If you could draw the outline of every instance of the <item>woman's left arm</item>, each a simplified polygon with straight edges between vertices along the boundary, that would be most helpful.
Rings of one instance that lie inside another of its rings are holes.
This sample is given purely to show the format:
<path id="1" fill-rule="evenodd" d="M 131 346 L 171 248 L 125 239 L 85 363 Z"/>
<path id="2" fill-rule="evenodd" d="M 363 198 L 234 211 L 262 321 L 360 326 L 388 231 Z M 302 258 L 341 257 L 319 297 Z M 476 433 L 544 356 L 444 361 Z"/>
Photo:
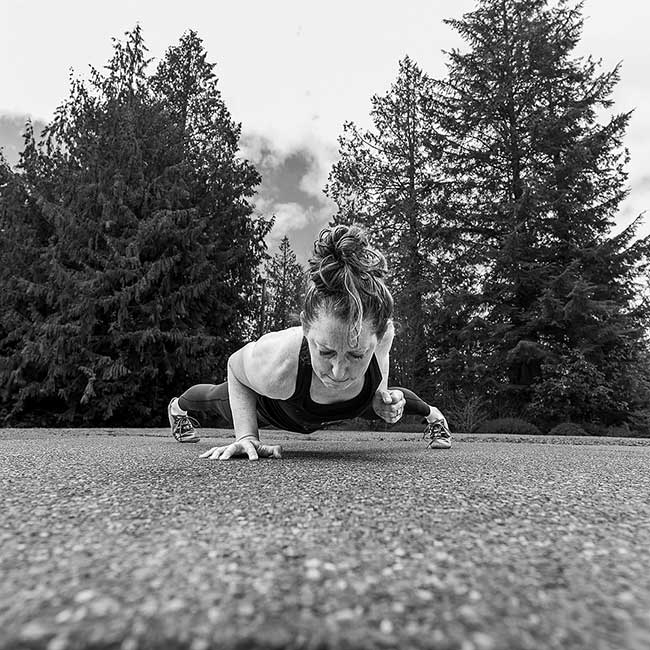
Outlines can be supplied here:
<path id="1" fill-rule="evenodd" d="M 393 321 L 390 319 L 385 333 L 378 343 L 375 353 L 382 377 L 378 390 L 382 390 L 387 391 L 388 387 L 388 381 L 390 361 L 390 352 L 393 342 L 395 333 Z"/>
<path id="2" fill-rule="evenodd" d="M 377 346 L 375 354 L 382 375 L 380 383 L 373 398 L 372 406 L 375 413 L 385 421 L 389 423 L 396 423 L 402 416 L 404 408 L 406 402 L 402 391 L 396 390 L 388 391 L 388 381 L 390 362 L 390 352 L 394 338 L 394 326 L 392 321 L 389 321 L 387 329 Z"/>

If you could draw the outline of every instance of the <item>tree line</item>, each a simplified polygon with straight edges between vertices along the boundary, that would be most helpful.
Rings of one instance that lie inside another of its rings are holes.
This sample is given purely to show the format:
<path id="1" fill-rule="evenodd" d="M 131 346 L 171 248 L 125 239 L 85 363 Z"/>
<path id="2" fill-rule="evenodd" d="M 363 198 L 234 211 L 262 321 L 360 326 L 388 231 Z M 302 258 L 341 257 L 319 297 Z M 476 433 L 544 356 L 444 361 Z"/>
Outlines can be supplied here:
<path id="1" fill-rule="evenodd" d="M 628 193 L 624 136 L 632 112 L 612 113 L 612 92 L 619 78 L 619 67 L 604 72 L 597 61 L 574 54 L 583 26 L 582 6 L 536 0 L 481 0 L 474 11 L 447 23 L 460 33 L 468 49 L 449 52 L 446 78 L 434 80 L 407 56 L 400 63 L 398 77 L 386 95 L 372 97 L 372 128 L 363 130 L 348 122 L 340 139 L 340 161 L 334 166 L 325 192 L 338 203 L 337 222 L 362 221 L 389 257 L 398 319 L 407 333 L 396 343 L 395 374 L 401 383 L 412 385 L 453 412 L 482 409 L 488 417 L 526 417 L 546 427 L 558 422 L 622 424 L 650 433 L 650 371 L 648 339 L 648 260 L 650 237 L 636 237 L 640 217 L 615 236 L 611 233 L 619 206 Z"/>
<path id="2" fill-rule="evenodd" d="M 478 0 L 475 10 L 447 23 L 461 35 L 467 49 L 447 52 L 447 75 L 435 80 L 407 56 L 400 62 L 397 78 L 385 95 L 372 97 L 371 127 L 363 130 L 349 121 L 339 139 L 339 155 L 324 191 L 338 206 L 331 223 L 361 223 L 388 257 L 398 332 L 392 357 L 391 381 L 411 387 L 450 413 L 456 428 L 467 428 L 479 418 L 524 417 L 546 428 L 560 422 L 624 425 L 640 432 L 650 433 L 650 366 L 648 280 L 649 237 L 637 237 L 638 219 L 614 236 L 613 228 L 620 204 L 628 193 L 624 136 L 632 113 L 611 111 L 620 68 L 604 72 L 598 61 L 574 54 L 582 29 L 582 6 L 536 0 Z M 241 128 L 230 117 L 200 38 L 191 30 L 169 49 L 152 73 L 139 26 L 114 48 L 105 71 L 93 70 L 88 82 L 73 79 L 70 94 L 38 141 L 28 127 L 20 163 L 14 170 L 0 160 L 0 356 L 1 416 L 7 423 L 158 424 L 169 397 L 193 383 L 222 380 L 228 354 L 260 332 L 296 325 L 305 277 L 286 235 L 271 256 L 264 243 L 274 218 L 255 215 L 252 202 L 261 176 L 237 151 Z"/>

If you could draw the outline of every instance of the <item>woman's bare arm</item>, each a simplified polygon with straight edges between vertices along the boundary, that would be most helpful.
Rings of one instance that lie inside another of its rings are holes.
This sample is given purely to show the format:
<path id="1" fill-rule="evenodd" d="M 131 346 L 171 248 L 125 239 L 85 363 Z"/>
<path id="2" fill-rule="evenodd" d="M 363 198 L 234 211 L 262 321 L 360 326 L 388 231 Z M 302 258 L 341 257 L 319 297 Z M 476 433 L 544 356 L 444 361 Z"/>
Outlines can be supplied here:
<path id="1" fill-rule="evenodd" d="M 281 459 L 282 451 L 280 445 L 264 445 L 260 443 L 256 409 L 256 393 L 277 399 L 286 399 L 294 393 L 297 374 L 298 357 L 302 336 L 302 328 L 293 328 L 283 331 L 270 333 L 236 351 L 228 360 L 228 381 L 229 397 L 236 441 L 229 445 L 211 448 L 200 457 L 225 460 L 235 455 L 248 455 L 249 459 L 254 460 L 261 456 L 271 456 Z"/>
<path id="2" fill-rule="evenodd" d="M 389 320 L 387 329 L 377 347 L 375 353 L 382 376 L 381 381 L 373 398 L 372 406 L 375 413 L 385 421 L 389 423 L 393 423 L 399 420 L 402 416 L 404 407 L 406 402 L 402 392 L 398 390 L 388 391 L 388 382 L 390 362 L 390 352 L 395 334 L 393 322 Z"/>
<path id="3" fill-rule="evenodd" d="M 386 331 L 381 339 L 378 343 L 375 353 L 381 373 L 382 377 L 378 390 L 387 390 L 388 386 L 388 382 L 390 362 L 390 352 L 393 343 L 395 332 L 392 319 L 388 324 Z"/>
<path id="4" fill-rule="evenodd" d="M 298 351 L 302 337 L 297 335 L 296 328 L 270 333 L 236 351 L 230 358 L 228 364 L 228 378 L 230 402 L 236 439 L 247 436 L 258 437 L 258 431 L 256 409 L 256 393 L 277 399 L 287 399 L 294 392 L 297 372 Z"/>

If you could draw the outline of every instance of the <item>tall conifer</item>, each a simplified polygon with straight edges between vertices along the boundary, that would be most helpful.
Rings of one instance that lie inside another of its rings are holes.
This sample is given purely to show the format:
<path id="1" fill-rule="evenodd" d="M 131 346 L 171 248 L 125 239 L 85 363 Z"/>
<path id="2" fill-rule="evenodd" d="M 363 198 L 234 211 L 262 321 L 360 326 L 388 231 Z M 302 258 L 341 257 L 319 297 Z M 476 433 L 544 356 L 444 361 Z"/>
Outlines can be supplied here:
<path id="1" fill-rule="evenodd" d="M 431 360 L 428 353 L 433 303 L 449 280 L 444 263 L 446 247 L 445 240 L 450 234 L 440 214 L 444 185 L 437 162 L 441 142 L 431 119 L 432 81 L 408 56 L 400 61 L 397 79 L 386 95 L 372 97 L 372 128 L 365 131 L 348 122 L 339 141 L 340 161 L 333 166 L 325 192 L 339 205 L 335 222 L 355 222 L 364 225 L 374 241 L 387 256 L 391 275 L 390 284 L 395 297 L 396 318 L 404 334 L 396 339 L 393 372 L 396 380 L 409 385 L 418 385 L 421 391 L 431 386 Z"/>
<path id="2" fill-rule="evenodd" d="M 264 331 L 277 331 L 298 324 L 297 318 L 301 311 L 305 288 L 305 269 L 298 262 L 295 254 L 291 247 L 289 239 L 285 234 L 278 247 L 278 251 L 265 263 L 265 286 Z"/>
<path id="3" fill-rule="evenodd" d="M 39 146 L 28 137 L 24 159 L 24 182 L 51 231 L 46 253 L 50 272 L 46 282 L 50 312 L 24 345 L 20 361 L 11 371 L 22 388 L 11 396 L 14 420 L 38 409 L 55 421 L 76 422 L 162 423 L 167 400 L 190 383 L 222 378 L 227 355 L 247 337 L 246 321 L 254 291 L 254 270 L 263 255 L 267 223 L 254 218 L 248 200 L 260 178 L 255 170 L 236 154 L 240 128 L 233 123 L 216 87 L 217 82 L 196 34 L 187 33 L 177 47 L 170 48 L 153 76 L 146 73 L 150 64 L 138 26 L 123 41 L 114 43 L 114 54 L 103 72 L 92 70 L 89 82 L 74 80 L 69 98 L 57 111 Z"/>
<path id="4" fill-rule="evenodd" d="M 448 23 L 461 34 L 470 49 L 450 52 L 447 79 L 439 83 L 434 113 L 446 139 L 444 162 L 453 187 L 449 206 L 466 239 L 477 242 L 477 264 L 486 269 L 476 297 L 484 324 L 481 352 L 495 383 L 497 402 L 504 411 L 520 412 L 530 406 L 537 417 L 624 420 L 635 389 L 625 378 L 625 369 L 642 355 L 642 332 L 647 313 L 634 299 L 639 295 L 635 280 L 647 261 L 649 239 L 635 240 L 636 221 L 615 238 L 611 233 L 619 205 L 628 193 L 626 166 L 628 155 L 622 144 L 630 113 L 612 113 L 612 92 L 619 78 L 619 67 L 604 73 L 598 61 L 575 55 L 583 24 L 581 3 L 573 7 L 566 1 L 550 4 L 545 0 L 479 0 L 476 10 Z M 557 385 L 563 385 L 566 399 L 557 398 Z"/>

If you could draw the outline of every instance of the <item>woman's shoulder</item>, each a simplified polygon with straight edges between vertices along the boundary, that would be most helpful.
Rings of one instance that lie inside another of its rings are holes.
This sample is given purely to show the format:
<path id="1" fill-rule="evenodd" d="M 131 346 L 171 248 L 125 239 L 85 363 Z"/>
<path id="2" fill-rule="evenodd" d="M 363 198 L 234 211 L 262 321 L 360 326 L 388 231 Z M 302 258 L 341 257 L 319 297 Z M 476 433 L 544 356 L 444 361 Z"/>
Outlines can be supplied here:
<path id="1" fill-rule="evenodd" d="M 303 338 L 303 332 L 302 327 L 298 326 L 279 331 L 267 333 L 254 342 L 248 345 L 245 356 L 246 373 L 254 390 L 259 393 L 275 399 L 286 399 L 294 393 L 298 367 L 300 350 Z"/>
<path id="2" fill-rule="evenodd" d="M 394 323 L 392 319 L 390 319 L 387 324 L 386 330 L 381 338 L 378 342 L 376 351 L 376 355 L 378 356 L 389 353 L 393 343 L 395 335 L 395 330 Z"/>

